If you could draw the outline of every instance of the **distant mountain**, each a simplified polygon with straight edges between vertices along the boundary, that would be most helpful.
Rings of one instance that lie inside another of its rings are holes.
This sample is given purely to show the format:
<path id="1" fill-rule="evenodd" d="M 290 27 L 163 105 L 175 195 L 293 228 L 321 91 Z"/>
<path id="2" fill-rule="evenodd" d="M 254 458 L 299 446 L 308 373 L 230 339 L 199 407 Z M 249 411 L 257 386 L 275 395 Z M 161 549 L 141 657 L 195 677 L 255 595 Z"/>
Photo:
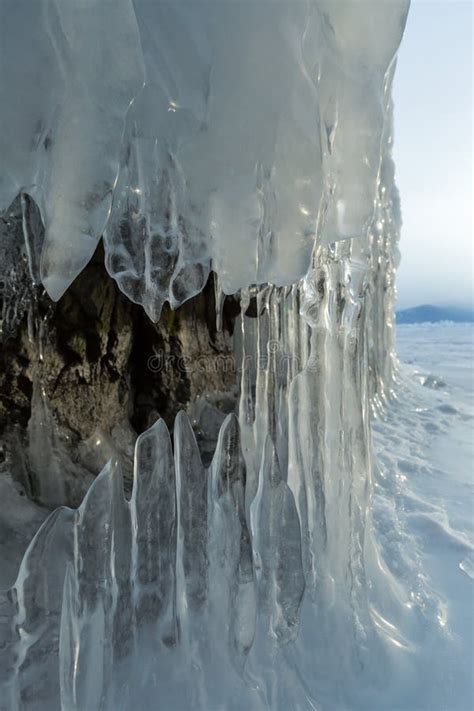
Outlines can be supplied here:
<path id="1" fill-rule="evenodd" d="M 400 324 L 410 324 L 428 322 L 450 321 L 455 322 L 474 322 L 474 310 L 466 308 L 444 306 L 424 305 L 420 305 L 415 307 L 396 311 L 396 322 Z"/>

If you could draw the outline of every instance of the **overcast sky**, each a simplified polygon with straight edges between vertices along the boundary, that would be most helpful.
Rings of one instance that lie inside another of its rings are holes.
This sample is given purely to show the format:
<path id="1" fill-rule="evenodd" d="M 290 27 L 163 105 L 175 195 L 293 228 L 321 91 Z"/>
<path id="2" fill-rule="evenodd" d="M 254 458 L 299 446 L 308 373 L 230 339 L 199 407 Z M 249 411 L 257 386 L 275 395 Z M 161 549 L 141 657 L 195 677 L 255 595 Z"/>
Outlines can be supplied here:
<path id="1" fill-rule="evenodd" d="M 395 110 L 395 156 L 398 185 L 401 193 L 403 220 L 401 247 L 402 261 L 398 276 L 398 296 L 400 308 L 425 303 L 468 303 L 472 301 L 473 260 L 472 207 L 472 186 L 473 54 L 472 50 L 473 12 L 470 0 L 413 0 L 399 54 L 394 90 Z"/>

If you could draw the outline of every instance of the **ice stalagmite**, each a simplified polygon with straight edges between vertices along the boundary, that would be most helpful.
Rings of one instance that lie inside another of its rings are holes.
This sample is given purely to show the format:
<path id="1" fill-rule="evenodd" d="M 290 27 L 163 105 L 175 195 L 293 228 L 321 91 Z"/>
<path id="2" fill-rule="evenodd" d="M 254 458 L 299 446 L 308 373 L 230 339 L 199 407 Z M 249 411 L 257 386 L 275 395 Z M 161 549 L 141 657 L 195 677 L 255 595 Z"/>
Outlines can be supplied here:
<path id="1" fill-rule="evenodd" d="M 107 270 L 123 292 L 156 322 L 166 301 L 174 308 L 201 292 L 212 268 L 220 296 L 238 293 L 240 308 L 233 335 L 238 402 L 221 426 L 212 463 L 204 466 L 188 414 L 178 413 L 172 437 L 162 419 L 141 434 L 136 443 L 131 499 L 124 496 L 120 463 L 114 456 L 97 477 L 77 511 L 61 508 L 51 514 L 28 547 L 15 584 L 0 594 L 1 709 L 10 710 L 261 709 L 372 708 L 371 689 L 384 687 L 388 671 L 399 664 L 372 591 L 391 586 L 378 562 L 370 509 L 372 491 L 370 413 L 384 405 L 393 381 L 393 299 L 400 215 L 391 154 L 392 130 L 391 81 L 408 8 L 406 0 L 390 2 L 163 2 L 159 0 L 7 3 L 2 10 L 0 143 L 5 157 L 0 176 L 0 202 L 5 209 L 21 193 L 24 234 L 31 274 L 57 300 L 89 260 L 102 236 Z M 396 588 L 387 595 L 398 610 Z M 43 482 L 49 489 L 57 468 Z"/>
<path id="2" fill-rule="evenodd" d="M 17 710 L 24 708 L 48 708 L 51 699 L 59 699 L 59 670 L 62 663 L 59 656 L 58 637 L 62 604 L 61 599 L 67 565 L 73 554 L 72 543 L 73 512 L 61 507 L 51 514 L 32 541 L 23 559 L 15 585 L 11 590 L 1 593 L 1 636 L 2 642 L 1 655 L 2 661 L 1 708 Z"/>

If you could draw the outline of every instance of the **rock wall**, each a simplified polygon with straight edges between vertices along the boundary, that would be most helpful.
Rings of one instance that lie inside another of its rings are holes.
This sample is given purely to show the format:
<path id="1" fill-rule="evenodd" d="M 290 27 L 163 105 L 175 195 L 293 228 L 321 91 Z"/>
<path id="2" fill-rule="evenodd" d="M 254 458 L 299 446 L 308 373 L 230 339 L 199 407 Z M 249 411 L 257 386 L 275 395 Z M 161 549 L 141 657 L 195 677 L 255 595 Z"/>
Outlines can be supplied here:
<path id="1" fill-rule="evenodd" d="M 131 455 L 135 437 L 161 416 L 170 428 L 179 409 L 187 409 L 207 393 L 216 393 L 211 408 L 227 412 L 234 407 L 236 376 L 233 360 L 232 337 L 235 316 L 239 313 L 239 302 L 231 297 L 223 300 L 221 316 L 216 308 L 216 290 L 212 274 L 203 292 L 174 311 L 165 305 L 159 324 L 152 323 L 141 307 L 129 301 L 107 275 L 101 244 L 92 260 L 59 302 L 53 304 L 42 288 L 33 284 L 22 234 L 22 202 L 18 199 L 0 222 L 3 250 L 2 255 L 0 369 L 0 433 L 4 458 L 12 459 L 11 447 L 27 448 L 27 428 L 31 426 L 32 399 L 40 398 L 49 411 L 58 435 L 79 465 L 94 473 L 96 465 L 80 443 L 91 441 L 99 432 L 102 439 L 107 438 L 124 453 Z M 34 497 L 34 475 L 29 474 L 30 486 Z M 195 421 L 199 440 L 199 421 Z"/>

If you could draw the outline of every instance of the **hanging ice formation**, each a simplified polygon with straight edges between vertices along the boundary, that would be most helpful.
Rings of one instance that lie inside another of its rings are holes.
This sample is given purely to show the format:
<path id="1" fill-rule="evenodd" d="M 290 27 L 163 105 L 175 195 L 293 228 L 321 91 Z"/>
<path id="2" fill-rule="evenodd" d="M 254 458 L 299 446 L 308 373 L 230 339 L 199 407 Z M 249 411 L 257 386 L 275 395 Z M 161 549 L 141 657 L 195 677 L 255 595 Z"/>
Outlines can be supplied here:
<path id="1" fill-rule="evenodd" d="M 7 0 L 2 3 L 0 96 L 0 202 L 3 210 L 22 192 L 25 235 L 34 275 L 57 300 L 86 264 L 103 236 L 107 269 L 122 291 L 157 320 L 166 299 L 175 308 L 201 290 L 212 267 L 225 295 L 240 290 L 241 314 L 234 342 L 240 377 L 239 410 L 224 421 L 211 467 L 203 468 L 189 419 L 180 413 L 174 426 L 174 446 L 162 420 L 140 436 L 136 446 L 132 498 L 124 499 L 119 462 L 111 460 L 94 482 L 78 511 L 59 507 L 41 527 L 25 554 L 15 585 L 0 596 L 0 706 L 1 710 L 189 709 L 308 709 L 351 706 L 366 708 L 365 684 L 350 683 L 357 677 L 388 690 L 390 665 L 408 652 L 400 640 L 394 647 L 389 614 L 399 614 L 395 592 L 377 595 L 385 583 L 370 524 L 371 470 L 369 408 L 378 408 L 392 385 L 392 309 L 400 216 L 392 164 L 391 79 L 408 7 L 406 0 L 387 3 L 316 0 L 277 2 L 161 2 L 157 0 L 41 0 L 29 3 Z M 31 198 L 37 203 L 46 230 L 42 245 L 31 216 Z"/>

